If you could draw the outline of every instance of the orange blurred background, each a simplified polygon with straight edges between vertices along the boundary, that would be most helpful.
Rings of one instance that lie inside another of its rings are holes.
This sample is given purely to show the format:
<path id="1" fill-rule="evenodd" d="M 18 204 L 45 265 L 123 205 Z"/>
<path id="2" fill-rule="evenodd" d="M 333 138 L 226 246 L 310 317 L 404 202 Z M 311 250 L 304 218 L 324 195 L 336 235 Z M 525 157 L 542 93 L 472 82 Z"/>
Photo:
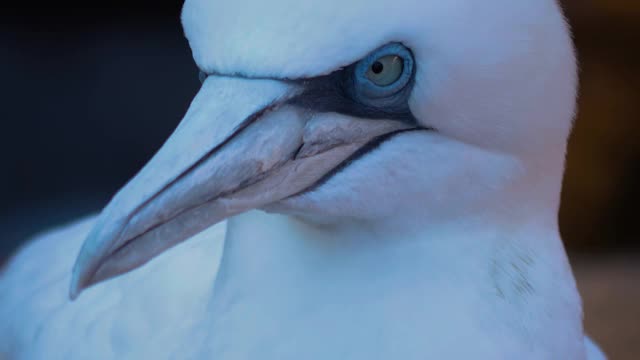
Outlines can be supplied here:
<path id="1" fill-rule="evenodd" d="M 587 332 L 603 347 L 611 360 L 640 359 L 640 250 L 637 207 L 640 200 L 640 0 L 565 0 L 564 5 L 573 28 L 581 71 L 579 111 L 568 151 L 568 159 L 560 218 L 562 235 L 567 244 L 583 299 Z"/>
<path id="2" fill-rule="evenodd" d="M 640 201 L 640 146 L 640 0 L 566 0 L 567 14 L 572 24 L 581 68 L 580 76 L 581 80 L 579 103 L 579 111 L 569 149 L 561 218 L 563 234 L 569 246 L 583 250 L 605 248 L 623 250 L 638 249 L 640 244 L 637 240 L 639 232 L 635 229 L 636 213 L 634 208 Z"/>

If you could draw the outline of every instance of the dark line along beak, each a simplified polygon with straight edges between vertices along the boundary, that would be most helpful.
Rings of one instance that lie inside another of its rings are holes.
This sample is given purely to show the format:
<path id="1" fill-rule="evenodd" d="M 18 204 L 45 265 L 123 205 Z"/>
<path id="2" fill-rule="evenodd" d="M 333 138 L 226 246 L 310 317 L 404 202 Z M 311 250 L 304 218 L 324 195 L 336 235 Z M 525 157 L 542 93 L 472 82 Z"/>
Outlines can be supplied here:
<path id="1" fill-rule="evenodd" d="M 164 251 L 222 220 L 248 210 L 269 205 L 308 189 L 372 140 L 409 127 L 400 121 L 362 120 L 336 114 L 321 116 L 286 104 L 303 90 L 298 85 L 272 80 L 209 76 L 180 125 L 150 162 L 117 194 L 103 211 L 84 243 L 74 266 L 69 297 L 75 299 L 85 288 L 140 267 Z"/>

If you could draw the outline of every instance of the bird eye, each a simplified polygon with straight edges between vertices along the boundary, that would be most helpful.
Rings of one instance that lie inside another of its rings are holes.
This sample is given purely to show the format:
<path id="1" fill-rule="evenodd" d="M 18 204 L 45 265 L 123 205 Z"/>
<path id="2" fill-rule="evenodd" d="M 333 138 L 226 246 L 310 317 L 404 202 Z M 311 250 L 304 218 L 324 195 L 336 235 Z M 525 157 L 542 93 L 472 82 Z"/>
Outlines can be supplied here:
<path id="1" fill-rule="evenodd" d="M 300 85 L 304 89 L 302 93 L 290 100 L 291 104 L 304 108 L 322 112 L 332 112 L 369 119 L 391 119 L 405 121 L 413 125 L 418 124 L 409 107 L 409 101 L 415 81 L 416 67 L 412 51 L 401 43 L 396 42 L 387 44 L 376 49 L 360 60 L 326 75 L 301 80 Z"/>
<path id="2" fill-rule="evenodd" d="M 401 94 L 407 97 L 414 74 L 414 64 L 413 55 L 411 51 L 400 43 L 390 43 L 370 53 L 367 57 L 355 64 L 353 71 L 353 82 L 351 92 L 353 97 L 361 103 L 373 106 L 383 106 L 389 102 L 394 102 Z"/>
<path id="3" fill-rule="evenodd" d="M 404 62 L 402 58 L 396 55 L 386 55 L 373 62 L 366 73 L 366 77 L 375 84 L 381 86 L 388 86 L 399 80 L 403 72 L 404 66 Z"/>

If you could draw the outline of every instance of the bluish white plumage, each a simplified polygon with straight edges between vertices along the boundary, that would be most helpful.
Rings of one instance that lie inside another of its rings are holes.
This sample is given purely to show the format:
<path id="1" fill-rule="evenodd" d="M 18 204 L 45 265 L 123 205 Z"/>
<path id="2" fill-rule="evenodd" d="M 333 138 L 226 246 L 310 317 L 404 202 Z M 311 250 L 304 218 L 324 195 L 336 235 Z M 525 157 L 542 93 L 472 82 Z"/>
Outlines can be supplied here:
<path id="1" fill-rule="evenodd" d="M 468 359 L 597 359 L 602 357 L 583 335 L 580 300 L 558 231 L 557 216 L 566 144 L 574 112 L 576 85 L 575 59 L 567 26 L 555 0 L 437 1 L 433 0 L 304 2 L 291 0 L 226 2 L 187 0 L 182 21 L 198 67 L 210 74 L 180 126 L 150 163 L 115 197 L 97 220 L 87 220 L 36 239 L 16 256 L 0 280 L 0 335 L 7 340 L 0 351 L 15 359 L 113 359 L 132 358 L 185 359 Z M 300 86 L 286 79 L 315 78 L 352 64 L 378 48 L 397 41 L 411 50 L 417 67 L 408 105 L 419 126 L 435 130 L 399 132 L 310 190 L 297 195 L 370 140 L 407 127 L 394 121 L 364 119 L 333 112 L 309 111 L 285 102 L 298 95 Z M 72 303 L 67 296 L 70 282 L 72 298 L 82 294 Z"/>

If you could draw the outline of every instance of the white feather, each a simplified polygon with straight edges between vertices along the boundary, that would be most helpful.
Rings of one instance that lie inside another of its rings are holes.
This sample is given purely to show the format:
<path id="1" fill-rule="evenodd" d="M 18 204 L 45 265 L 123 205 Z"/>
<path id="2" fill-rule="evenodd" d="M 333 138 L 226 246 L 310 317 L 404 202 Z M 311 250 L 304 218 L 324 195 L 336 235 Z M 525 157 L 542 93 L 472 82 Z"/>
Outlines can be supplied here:
<path id="1" fill-rule="evenodd" d="M 202 319 L 212 292 L 227 223 L 220 223 L 175 248 L 140 270 L 88 290 L 81 298 L 74 302 L 69 302 L 68 291 L 73 263 L 83 241 L 96 219 L 91 217 L 35 238 L 13 258 L 0 278 L 0 359 L 47 359 L 91 359 L 102 360 L 155 358 L 159 359 L 178 358 L 189 347 L 192 328 Z"/>
<path id="2" fill-rule="evenodd" d="M 93 220 L 87 220 L 38 238 L 19 253 L 0 279 L 1 352 L 15 359 L 335 359 L 593 359 L 598 350 L 583 335 L 580 300 L 558 231 L 557 216 L 566 145 L 575 107 L 576 77 L 575 58 L 567 26 L 555 0 L 496 0 L 481 2 L 469 0 L 330 1 L 227 1 L 187 0 L 183 13 L 184 28 L 197 63 L 203 70 L 229 75 L 296 78 L 324 74 L 351 63 L 386 42 L 401 41 L 414 51 L 418 71 L 409 106 L 419 121 L 438 132 L 399 134 L 313 191 L 266 208 L 275 214 L 249 212 L 221 223 L 192 238 L 141 269 L 92 288 L 75 303 L 68 302 L 67 293 L 73 260 Z M 226 237 L 224 255 L 217 273 L 222 239 Z"/>

